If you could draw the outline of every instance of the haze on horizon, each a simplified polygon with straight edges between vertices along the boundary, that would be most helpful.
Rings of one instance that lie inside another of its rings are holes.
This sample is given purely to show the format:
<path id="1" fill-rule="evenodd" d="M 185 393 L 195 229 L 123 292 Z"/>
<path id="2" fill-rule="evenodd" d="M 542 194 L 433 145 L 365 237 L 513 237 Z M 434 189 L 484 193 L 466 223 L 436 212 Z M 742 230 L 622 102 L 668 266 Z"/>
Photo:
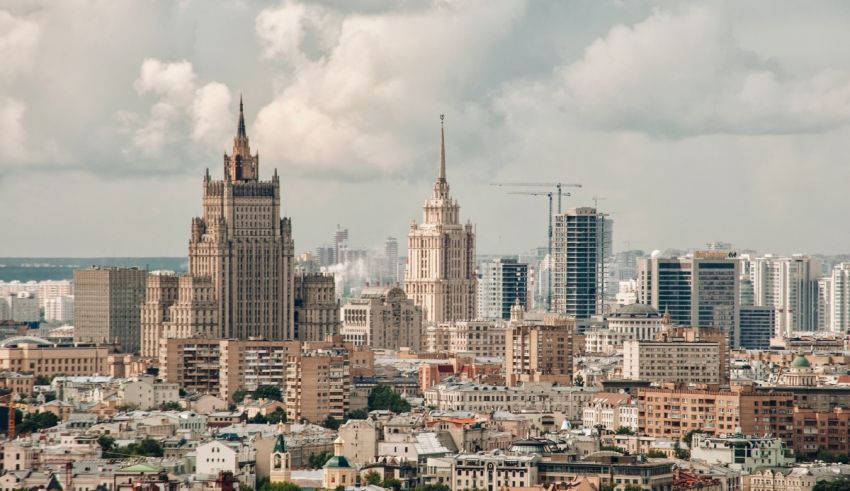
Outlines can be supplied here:
<path id="1" fill-rule="evenodd" d="M 191 218 L 201 212 L 201 181 L 206 167 L 217 178 L 235 132 L 239 93 L 243 93 L 251 147 L 260 154 L 260 176 L 280 173 L 285 215 L 292 217 L 297 254 L 329 241 L 337 223 L 349 228 L 351 244 L 377 247 L 391 234 L 405 247 L 410 221 L 419 220 L 437 170 L 440 113 L 446 114 L 447 175 L 463 219 L 476 223 L 479 254 L 523 252 L 546 243 L 545 199 L 512 196 L 488 184 L 497 181 L 561 181 L 583 183 L 564 206 L 588 206 L 600 195 L 599 209 L 613 214 L 615 250 L 693 248 L 717 239 L 764 252 L 850 253 L 850 227 L 845 227 L 850 147 L 850 6 L 845 2 L 752 1 L 748 2 L 445 0 L 421 1 L 223 2 L 112 2 L 7 0 L 0 5 L 0 186 L 1 257 L 186 256 Z"/>

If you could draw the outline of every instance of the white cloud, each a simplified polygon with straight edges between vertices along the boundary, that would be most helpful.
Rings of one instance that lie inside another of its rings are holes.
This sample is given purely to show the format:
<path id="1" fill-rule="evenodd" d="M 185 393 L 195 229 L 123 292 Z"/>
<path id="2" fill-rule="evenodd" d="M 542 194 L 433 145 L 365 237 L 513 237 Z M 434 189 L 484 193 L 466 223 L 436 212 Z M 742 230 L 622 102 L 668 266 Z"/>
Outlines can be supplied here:
<path id="1" fill-rule="evenodd" d="M 605 128 L 631 130 L 671 136 L 718 133 L 764 134 L 819 131 L 850 122 L 850 71 L 825 71 L 804 79 L 784 74 L 774 65 L 739 45 L 732 33 L 730 21 L 713 8 L 699 6 L 680 11 L 656 11 L 645 20 L 632 26 L 618 25 L 586 48 L 582 59 L 557 69 L 546 92 L 560 94 L 560 102 L 567 111 L 576 111 L 584 120 Z"/>
<path id="2" fill-rule="evenodd" d="M 28 161 L 31 157 L 26 144 L 26 134 L 23 124 L 23 117 L 27 107 L 22 101 L 8 97 L 4 100 L 0 100 L 0 158 L 7 162 L 14 163 L 18 163 Z"/>
<path id="3" fill-rule="evenodd" d="M 13 74 L 30 66 L 33 61 L 33 56 L 41 34 L 38 24 L 22 17 L 16 17 L 4 10 L 0 10 L 0 61 L 0 76 Z"/>
<path id="4" fill-rule="evenodd" d="M 211 148 L 219 149 L 229 136 L 234 134 L 234 119 L 231 115 L 233 112 L 231 91 L 226 85 L 216 82 L 211 82 L 200 88 L 195 93 L 192 109 L 192 119 L 193 123 L 192 138 L 198 144 Z"/>
<path id="5" fill-rule="evenodd" d="M 317 5 L 306 5 L 288 1 L 279 7 L 263 10 L 256 18 L 256 33 L 263 46 L 263 56 L 267 58 L 279 58 L 295 64 L 302 64 L 310 60 L 309 51 L 313 50 L 317 56 L 324 55 L 338 40 L 341 18 L 336 13 Z"/>
<path id="6" fill-rule="evenodd" d="M 171 100 L 183 102 L 191 98 L 194 91 L 196 76 L 191 63 L 187 61 L 171 62 L 163 62 L 157 59 L 149 58 L 143 61 L 139 76 L 133 85 L 140 94 L 151 94 Z"/>
<path id="7" fill-rule="evenodd" d="M 297 62 L 298 68 L 290 80 L 284 78 L 273 101 L 259 111 L 254 131 L 258 145 L 268 154 L 287 159 L 286 166 L 298 172 L 316 173 L 341 171 L 347 175 L 364 177 L 372 173 L 400 173 L 415 163 L 435 154 L 435 140 L 422 141 L 421 134 L 427 128 L 435 133 L 439 112 L 479 114 L 474 108 L 456 104 L 457 100 L 468 98 L 473 107 L 483 95 L 472 90 L 495 44 L 509 35 L 511 25 L 523 14 L 524 2 L 435 2 L 417 11 L 384 13 L 380 15 L 353 14 L 344 17 L 337 30 L 335 15 L 287 2 L 282 8 L 263 12 L 258 16 L 257 31 L 266 46 L 265 54 Z M 324 47 L 333 46 L 324 56 L 311 58 L 303 42 L 304 32 L 317 31 Z M 470 127 L 482 122 L 471 117 L 463 122 Z M 330 40 L 329 33 L 336 33 L 336 39 Z"/>

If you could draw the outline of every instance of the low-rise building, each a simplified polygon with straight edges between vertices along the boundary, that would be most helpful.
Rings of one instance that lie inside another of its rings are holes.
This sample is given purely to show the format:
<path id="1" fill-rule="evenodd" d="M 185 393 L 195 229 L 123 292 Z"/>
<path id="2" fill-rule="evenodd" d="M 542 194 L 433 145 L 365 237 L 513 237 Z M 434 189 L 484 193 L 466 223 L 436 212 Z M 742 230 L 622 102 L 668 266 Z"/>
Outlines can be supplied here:
<path id="1" fill-rule="evenodd" d="M 638 432 L 638 408 L 636 403 L 629 394 L 600 392 L 593 397 L 584 408 L 582 422 L 583 426 L 588 429 L 599 428 L 606 430 L 615 431 L 622 427 L 634 432 Z"/>
<path id="2" fill-rule="evenodd" d="M 795 460 L 792 454 L 781 439 L 773 437 L 733 436 L 718 437 L 699 433 L 694 433 L 691 447 L 691 458 L 701 460 L 711 464 L 716 463 L 725 465 L 732 469 L 740 471 L 745 474 L 750 474 L 759 468 L 782 467 L 793 464 Z"/>

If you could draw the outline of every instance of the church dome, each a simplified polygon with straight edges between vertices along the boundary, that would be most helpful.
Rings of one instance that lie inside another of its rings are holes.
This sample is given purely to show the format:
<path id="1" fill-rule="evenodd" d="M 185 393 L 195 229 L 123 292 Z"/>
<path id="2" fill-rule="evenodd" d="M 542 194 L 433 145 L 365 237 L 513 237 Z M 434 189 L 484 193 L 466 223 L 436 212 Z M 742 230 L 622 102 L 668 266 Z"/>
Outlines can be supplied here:
<path id="1" fill-rule="evenodd" d="M 791 364 L 791 368 L 808 368 L 811 366 L 810 363 L 804 355 L 798 355 Z"/>

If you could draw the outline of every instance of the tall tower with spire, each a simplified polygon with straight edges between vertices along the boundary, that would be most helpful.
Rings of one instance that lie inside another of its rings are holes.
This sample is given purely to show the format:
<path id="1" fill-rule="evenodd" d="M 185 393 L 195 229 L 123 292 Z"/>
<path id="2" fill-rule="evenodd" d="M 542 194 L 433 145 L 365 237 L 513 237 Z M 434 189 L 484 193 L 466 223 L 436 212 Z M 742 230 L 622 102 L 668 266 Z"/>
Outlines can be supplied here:
<path id="1" fill-rule="evenodd" d="M 408 258 L 405 279 L 405 291 L 423 310 L 427 321 L 435 323 L 473 319 L 476 311 L 475 236 L 472 223 L 460 224 L 459 205 L 451 196 L 446 171 L 444 116 L 440 115 L 440 157 L 437 177 L 431 196 L 423 205 L 423 223 L 418 224 L 414 221 L 411 225 L 408 240 Z"/>
<path id="2" fill-rule="evenodd" d="M 224 154 L 223 180 L 212 180 L 208 169 L 203 180 L 202 216 L 192 218 L 187 276 L 198 288 L 175 287 L 175 282 L 158 282 L 176 290 L 166 292 L 149 280 L 146 306 L 150 315 L 143 308 L 142 356 L 156 357 L 159 339 L 165 337 L 218 337 L 236 339 L 255 337 L 271 340 L 294 339 L 294 247 L 290 218 L 281 217 L 281 199 L 279 178 L 276 169 L 269 181 L 259 179 L 259 156 L 251 152 L 245 124 L 243 105 L 240 96 L 239 117 L 231 154 Z"/>

